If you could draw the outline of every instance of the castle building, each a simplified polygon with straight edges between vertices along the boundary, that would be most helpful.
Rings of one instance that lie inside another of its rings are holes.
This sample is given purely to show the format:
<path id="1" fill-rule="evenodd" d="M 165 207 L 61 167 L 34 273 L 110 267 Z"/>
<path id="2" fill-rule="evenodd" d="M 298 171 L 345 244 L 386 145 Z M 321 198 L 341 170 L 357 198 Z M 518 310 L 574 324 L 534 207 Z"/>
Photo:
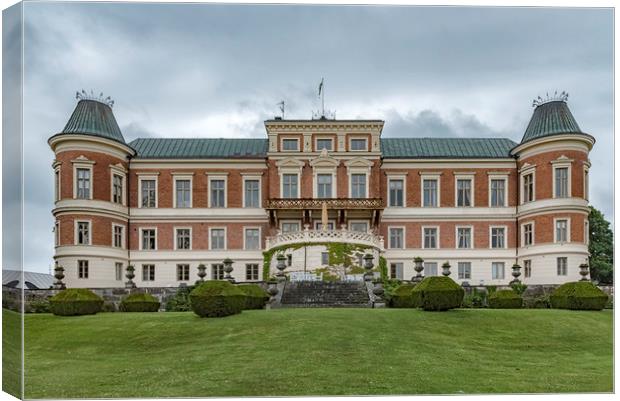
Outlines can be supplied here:
<path id="1" fill-rule="evenodd" d="M 511 266 L 521 264 L 524 284 L 554 284 L 579 280 L 579 265 L 588 260 L 588 154 L 596 140 L 580 130 L 562 95 L 537 102 L 520 144 L 505 138 L 381 138 L 384 121 L 319 119 L 305 120 L 265 120 L 266 139 L 140 138 L 127 144 L 116 121 L 109 100 L 82 95 L 63 130 L 47 140 L 54 154 L 55 200 L 55 261 L 64 267 L 68 287 L 124 287 L 126 266 L 134 265 L 137 287 L 177 286 L 198 280 L 198 264 L 207 265 L 207 280 L 224 278 L 223 259 L 234 260 L 232 276 L 238 281 L 259 281 L 274 273 L 275 259 L 263 271 L 264 255 L 286 249 L 287 272 L 312 272 L 329 264 L 328 244 L 355 244 L 385 258 L 390 277 L 408 279 L 415 275 L 413 258 L 424 258 L 424 275 L 438 275 L 444 262 L 451 263 L 451 277 L 459 283 L 501 285 L 511 281 Z"/>

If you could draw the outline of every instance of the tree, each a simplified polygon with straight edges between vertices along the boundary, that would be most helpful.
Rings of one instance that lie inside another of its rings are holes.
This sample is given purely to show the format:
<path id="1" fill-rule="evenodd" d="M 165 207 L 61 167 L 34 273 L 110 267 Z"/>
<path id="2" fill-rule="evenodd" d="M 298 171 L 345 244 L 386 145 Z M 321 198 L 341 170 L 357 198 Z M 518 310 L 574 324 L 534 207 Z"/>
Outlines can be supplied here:
<path id="1" fill-rule="evenodd" d="M 602 284 L 613 284 L 613 233 L 610 228 L 610 224 L 601 212 L 590 205 L 589 224 L 589 249 L 590 257 L 589 262 L 591 279 Z"/>

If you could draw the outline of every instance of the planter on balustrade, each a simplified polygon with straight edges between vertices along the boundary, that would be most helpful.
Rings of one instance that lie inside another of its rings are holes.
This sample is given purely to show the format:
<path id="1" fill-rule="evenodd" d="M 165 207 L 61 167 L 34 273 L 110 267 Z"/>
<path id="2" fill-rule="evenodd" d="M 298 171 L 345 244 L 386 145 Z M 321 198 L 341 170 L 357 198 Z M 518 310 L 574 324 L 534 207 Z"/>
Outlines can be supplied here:
<path id="1" fill-rule="evenodd" d="M 364 276 L 364 281 L 370 281 L 373 279 L 374 275 L 372 271 L 374 267 L 373 260 L 374 258 L 372 254 L 366 253 L 363 257 L 365 271 Z"/>
<path id="2" fill-rule="evenodd" d="M 133 282 L 133 278 L 135 278 L 135 274 L 134 273 L 135 269 L 132 265 L 128 265 L 126 269 L 126 275 L 125 275 L 128 280 L 125 284 L 126 289 L 127 288 L 136 288 L 136 284 Z"/>

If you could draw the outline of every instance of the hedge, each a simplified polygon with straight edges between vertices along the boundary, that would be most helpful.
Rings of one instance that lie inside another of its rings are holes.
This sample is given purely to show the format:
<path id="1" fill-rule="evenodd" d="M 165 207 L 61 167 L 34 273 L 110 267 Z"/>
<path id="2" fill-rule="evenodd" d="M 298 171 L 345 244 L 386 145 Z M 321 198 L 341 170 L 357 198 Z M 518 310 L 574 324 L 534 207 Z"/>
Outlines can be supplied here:
<path id="1" fill-rule="evenodd" d="M 69 316 L 95 314 L 101 311 L 103 304 L 103 299 L 88 289 L 83 289 L 74 288 L 63 290 L 51 298 L 50 299 L 50 310 L 54 315 Z"/>
<path id="2" fill-rule="evenodd" d="M 458 284 L 448 277 L 442 276 L 433 276 L 424 278 L 412 291 L 413 304 L 417 307 L 421 308 L 427 311 L 443 311 L 460 307 L 464 297 L 464 290 Z"/>
<path id="3" fill-rule="evenodd" d="M 590 282 L 585 281 L 581 282 L 572 282 L 566 283 L 554 290 L 550 297 L 550 301 L 553 308 L 577 310 L 602 310 L 605 306 L 608 300 L 608 296 L 601 290 Z"/>
<path id="4" fill-rule="evenodd" d="M 199 284 L 190 292 L 190 301 L 192 309 L 199 317 L 222 317 L 240 313 L 244 309 L 246 298 L 245 293 L 240 289 L 227 281 L 221 280 L 211 280 Z"/>
<path id="5" fill-rule="evenodd" d="M 159 300 L 151 294 L 145 293 L 134 293 L 136 294 L 131 294 L 121 300 L 119 310 L 123 312 L 156 312 L 159 310 L 160 304 Z"/>
<path id="6" fill-rule="evenodd" d="M 263 309 L 270 297 L 266 290 L 256 284 L 248 284 L 244 285 L 240 285 L 237 287 L 244 292 L 245 296 L 245 303 L 244 310 L 255 309 Z"/>
<path id="7" fill-rule="evenodd" d="M 499 309 L 517 309 L 522 307 L 523 303 L 523 299 L 518 293 L 511 289 L 509 289 L 496 291 L 488 297 L 488 304 L 490 308 Z"/>
<path id="8" fill-rule="evenodd" d="M 413 301 L 412 291 L 415 287 L 415 284 L 402 284 L 393 290 L 390 299 L 389 306 L 395 308 L 414 308 L 416 307 Z"/>

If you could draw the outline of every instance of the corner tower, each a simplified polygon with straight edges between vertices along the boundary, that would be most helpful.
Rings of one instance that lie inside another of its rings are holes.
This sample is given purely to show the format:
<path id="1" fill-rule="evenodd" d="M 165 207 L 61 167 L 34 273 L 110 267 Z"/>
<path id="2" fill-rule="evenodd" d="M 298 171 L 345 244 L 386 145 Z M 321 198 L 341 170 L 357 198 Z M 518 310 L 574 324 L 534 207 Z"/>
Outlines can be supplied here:
<path id="1" fill-rule="evenodd" d="M 568 93 L 533 101 L 534 112 L 521 141 L 511 152 L 517 161 L 519 180 L 519 195 L 517 211 L 518 235 L 518 262 L 524 269 L 524 283 L 543 284 L 561 283 L 579 280 L 579 265 L 588 261 L 588 182 L 590 164 L 589 153 L 595 142 L 594 138 L 580 129 L 567 104 Z"/>
<path id="2" fill-rule="evenodd" d="M 126 143 L 112 111 L 113 101 L 108 97 L 90 95 L 83 91 L 76 96 L 79 100 L 63 131 L 49 138 L 48 143 L 55 155 L 53 165 L 55 181 L 55 206 L 52 212 L 55 218 L 55 261 L 65 268 L 65 281 L 69 287 L 100 287 L 121 286 L 128 259 L 127 235 L 128 231 L 128 202 L 127 177 L 129 160 L 136 152 Z"/>

